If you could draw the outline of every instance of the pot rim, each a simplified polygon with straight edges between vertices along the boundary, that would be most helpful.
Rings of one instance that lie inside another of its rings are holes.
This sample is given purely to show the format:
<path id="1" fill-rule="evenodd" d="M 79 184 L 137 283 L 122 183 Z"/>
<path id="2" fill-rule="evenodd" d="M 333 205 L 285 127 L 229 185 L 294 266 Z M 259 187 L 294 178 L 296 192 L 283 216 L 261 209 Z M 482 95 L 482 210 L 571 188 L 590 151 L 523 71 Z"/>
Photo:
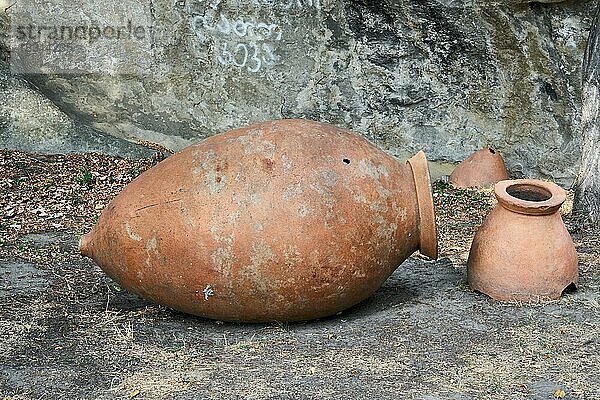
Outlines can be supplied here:
<path id="1" fill-rule="evenodd" d="M 514 180 L 506 180 L 498 182 L 494 186 L 494 193 L 500 205 L 509 210 L 518 213 L 528 215 L 549 215 L 557 212 L 566 199 L 566 191 L 555 183 L 534 179 L 516 179 Z M 548 198 L 539 201 L 520 198 L 510 194 L 511 188 L 517 189 L 516 187 L 531 191 Z"/>
<path id="2" fill-rule="evenodd" d="M 433 199 L 429 170 L 427 160 L 424 152 L 420 151 L 406 161 L 411 169 L 416 190 L 418 210 L 419 250 L 424 255 L 432 259 L 437 259 L 438 253 L 437 232 Z"/>

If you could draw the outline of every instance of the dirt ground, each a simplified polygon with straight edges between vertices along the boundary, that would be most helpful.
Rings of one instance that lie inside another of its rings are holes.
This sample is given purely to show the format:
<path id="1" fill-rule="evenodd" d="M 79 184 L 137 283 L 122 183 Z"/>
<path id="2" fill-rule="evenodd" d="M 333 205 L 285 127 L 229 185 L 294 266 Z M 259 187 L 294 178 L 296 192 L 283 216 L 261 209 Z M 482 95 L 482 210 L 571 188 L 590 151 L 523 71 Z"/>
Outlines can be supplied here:
<path id="1" fill-rule="evenodd" d="M 600 399 L 600 235 L 600 231 L 566 210 L 565 220 L 577 246 L 580 259 L 580 284 L 577 291 L 566 294 L 561 300 L 535 305 L 498 303 L 471 291 L 466 282 L 465 262 L 472 236 L 493 203 L 489 192 L 461 191 L 436 182 L 435 196 L 440 234 L 440 258 L 435 262 L 414 256 L 401 265 L 373 297 L 335 317 L 306 323 L 249 325 L 225 323 L 185 315 L 148 302 L 122 290 L 76 250 L 78 237 L 92 226 L 100 212 L 121 187 L 165 155 L 138 162 L 97 155 L 44 156 L 0 150 L 0 399 L 324 399 L 343 398 L 366 399 Z"/>

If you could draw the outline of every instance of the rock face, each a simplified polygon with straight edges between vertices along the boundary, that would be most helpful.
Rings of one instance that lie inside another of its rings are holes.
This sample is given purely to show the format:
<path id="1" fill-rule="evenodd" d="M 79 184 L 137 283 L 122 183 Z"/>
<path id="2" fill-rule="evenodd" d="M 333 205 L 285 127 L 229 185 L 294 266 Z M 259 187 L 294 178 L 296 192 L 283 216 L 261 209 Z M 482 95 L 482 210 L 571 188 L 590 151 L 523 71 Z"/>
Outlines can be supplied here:
<path id="1" fill-rule="evenodd" d="M 457 162 L 488 143 L 504 155 L 512 177 L 547 177 L 565 185 L 575 178 L 579 161 L 580 66 L 594 1 L 571 1 L 547 4 L 512 1 L 493 3 L 483 0 L 348 1 L 318 0 L 184 0 L 176 1 L 156 0 L 151 3 L 151 65 L 143 75 L 40 75 L 26 77 L 51 97 L 54 103 L 81 124 L 122 139 L 153 141 L 176 150 L 209 135 L 262 120 L 301 117 L 327 122 L 357 131 L 394 155 L 404 157 L 422 148 L 433 161 Z"/>
<path id="2" fill-rule="evenodd" d="M 76 152 L 97 152 L 135 159 L 149 156 L 155 152 L 147 148 L 120 138 L 109 135 L 71 118 L 27 81 L 22 78 L 10 74 L 7 65 L 0 62 L 0 92 L 2 96 L 0 103 L 0 148 L 15 148 L 21 150 L 33 152 L 67 153 Z"/>

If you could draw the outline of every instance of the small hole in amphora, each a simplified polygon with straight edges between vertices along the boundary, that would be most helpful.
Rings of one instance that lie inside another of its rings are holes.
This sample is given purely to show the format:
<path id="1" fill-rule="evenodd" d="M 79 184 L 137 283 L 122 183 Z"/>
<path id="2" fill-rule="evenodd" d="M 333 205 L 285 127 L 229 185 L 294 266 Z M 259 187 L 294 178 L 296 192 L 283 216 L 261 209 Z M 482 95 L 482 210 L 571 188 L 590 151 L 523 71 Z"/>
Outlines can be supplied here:
<path id="1" fill-rule="evenodd" d="M 490 153 L 492 154 L 496 154 L 496 151 L 494 149 L 490 148 L 489 149 Z"/>
<path id="2" fill-rule="evenodd" d="M 344 157 L 343 162 L 346 164 L 350 164 L 351 162 L 349 159 L 345 158 Z"/>
<path id="3" fill-rule="evenodd" d="M 572 293 L 576 291 L 577 289 L 577 287 L 575 283 L 571 283 L 563 290 L 562 295 L 563 295 L 567 293 Z"/>
<path id="4" fill-rule="evenodd" d="M 532 185 L 522 184 L 518 184 L 510 186 L 505 191 L 511 196 L 522 200 L 534 202 L 540 202 L 548 200 L 552 197 L 552 193 L 544 188 Z"/>

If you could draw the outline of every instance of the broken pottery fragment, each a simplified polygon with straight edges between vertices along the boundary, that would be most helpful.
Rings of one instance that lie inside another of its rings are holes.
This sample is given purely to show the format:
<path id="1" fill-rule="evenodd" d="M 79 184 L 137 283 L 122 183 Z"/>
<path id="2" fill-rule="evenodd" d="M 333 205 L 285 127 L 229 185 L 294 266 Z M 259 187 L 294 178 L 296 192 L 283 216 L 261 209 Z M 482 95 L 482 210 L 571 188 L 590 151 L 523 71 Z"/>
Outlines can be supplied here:
<path id="1" fill-rule="evenodd" d="M 567 197 L 565 191 L 554 183 L 537 180 L 520 179 L 499 182 L 494 187 L 494 192 L 498 202 L 475 235 L 468 259 L 468 279 L 472 289 L 484 293 L 497 300 L 512 301 L 534 302 L 546 299 L 558 299 L 567 287 L 578 284 L 578 265 L 577 254 L 571 238 L 562 220 L 559 209 Z"/>
<path id="2" fill-rule="evenodd" d="M 459 188 L 485 188 L 490 187 L 495 183 L 509 178 L 503 158 L 500 154 L 490 147 L 487 146 L 482 149 L 477 151 L 459 164 L 454 170 L 450 176 L 449 181 L 455 186 Z"/>
<path id="3" fill-rule="evenodd" d="M 437 255 L 436 226 L 427 163 L 421 151 L 403 165 L 358 135 L 329 125 L 306 120 L 281 120 L 261 123 L 208 138 L 175 154 L 144 173 L 132 182 L 107 206 L 93 230 L 81 239 L 80 251 L 97 262 L 105 272 L 124 288 L 156 302 L 187 313 L 222 320 L 255 322 L 306 320 L 335 314 L 370 296 L 405 259 L 417 250 L 434 259 Z"/>

